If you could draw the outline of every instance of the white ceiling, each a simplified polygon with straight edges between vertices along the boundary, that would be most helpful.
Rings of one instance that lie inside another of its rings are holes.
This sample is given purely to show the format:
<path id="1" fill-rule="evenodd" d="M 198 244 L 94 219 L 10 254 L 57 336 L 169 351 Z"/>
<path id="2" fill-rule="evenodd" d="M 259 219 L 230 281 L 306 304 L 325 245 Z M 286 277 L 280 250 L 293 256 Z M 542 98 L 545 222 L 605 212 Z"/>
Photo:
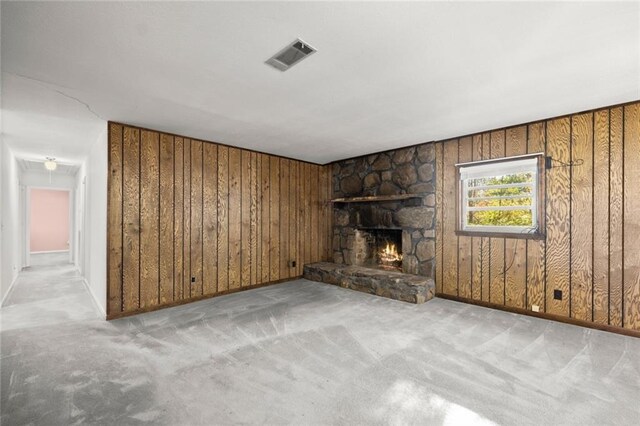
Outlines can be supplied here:
<path id="1" fill-rule="evenodd" d="M 50 154 L 64 161 L 81 160 L 104 127 L 104 120 L 112 120 L 320 163 L 417 143 L 445 138 L 640 99 L 640 3 L 522 2 L 427 3 L 369 2 L 148 3 L 2 2 L 2 104 L 4 136 L 18 155 L 42 158 Z M 265 65 L 264 61 L 299 36 L 319 51 L 284 74 Z"/>

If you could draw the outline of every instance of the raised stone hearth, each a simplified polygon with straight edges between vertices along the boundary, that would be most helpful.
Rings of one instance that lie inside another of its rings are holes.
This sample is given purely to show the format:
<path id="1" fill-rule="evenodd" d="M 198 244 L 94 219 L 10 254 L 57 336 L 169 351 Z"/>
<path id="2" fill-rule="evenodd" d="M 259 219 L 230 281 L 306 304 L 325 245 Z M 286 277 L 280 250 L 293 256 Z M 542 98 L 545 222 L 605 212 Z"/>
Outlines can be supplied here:
<path id="1" fill-rule="evenodd" d="M 309 280 L 332 284 L 346 288 L 393 299 L 418 304 L 423 303 L 433 298 L 435 294 L 435 285 L 432 278 L 392 271 L 388 271 L 358 266 L 323 262 L 304 265 L 304 278 Z"/>

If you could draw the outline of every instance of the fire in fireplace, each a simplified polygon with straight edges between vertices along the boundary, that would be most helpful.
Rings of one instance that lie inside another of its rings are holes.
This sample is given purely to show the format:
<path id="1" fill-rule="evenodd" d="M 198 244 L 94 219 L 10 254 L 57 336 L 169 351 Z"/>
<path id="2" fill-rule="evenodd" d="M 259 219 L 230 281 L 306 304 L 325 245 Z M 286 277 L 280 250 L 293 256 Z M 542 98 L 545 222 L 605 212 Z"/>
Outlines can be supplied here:
<path id="1" fill-rule="evenodd" d="M 402 270 L 402 231 L 393 229 L 361 229 L 356 231 L 356 235 L 354 247 L 356 251 L 356 264 L 376 268 L 388 270 Z"/>

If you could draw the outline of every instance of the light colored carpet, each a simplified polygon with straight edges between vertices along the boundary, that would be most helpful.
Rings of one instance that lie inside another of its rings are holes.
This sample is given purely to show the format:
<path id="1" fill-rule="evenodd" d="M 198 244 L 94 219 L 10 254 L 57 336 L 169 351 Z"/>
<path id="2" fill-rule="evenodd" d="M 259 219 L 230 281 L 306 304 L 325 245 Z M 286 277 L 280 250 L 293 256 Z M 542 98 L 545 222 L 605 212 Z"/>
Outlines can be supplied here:
<path id="1" fill-rule="evenodd" d="M 501 424 L 516 425 L 539 424 L 613 425 L 638 424 L 640 414 L 640 339 L 633 338 L 437 299 L 422 305 L 413 305 L 304 280 L 299 280 L 110 322 L 101 320 L 77 272 L 69 267 L 35 268 L 22 274 L 1 313 L 1 424 L 162 424 L 185 425 L 210 424 Z"/>

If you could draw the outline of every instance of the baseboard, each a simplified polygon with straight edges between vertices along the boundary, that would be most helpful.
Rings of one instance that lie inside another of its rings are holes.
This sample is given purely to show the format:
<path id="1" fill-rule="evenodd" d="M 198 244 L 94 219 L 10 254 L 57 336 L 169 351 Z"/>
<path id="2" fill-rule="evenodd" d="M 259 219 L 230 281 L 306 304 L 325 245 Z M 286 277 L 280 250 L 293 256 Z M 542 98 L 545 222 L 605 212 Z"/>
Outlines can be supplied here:
<path id="1" fill-rule="evenodd" d="M 69 249 L 66 250 L 59 250 L 43 251 L 31 252 L 29 253 L 30 255 L 45 254 L 67 253 L 71 252 L 70 251 Z"/>
<path id="2" fill-rule="evenodd" d="M 6 293 L 2 299 L 2 300 L 0 303 L 0 307 L 4 306 L 5 303 L 11 293 L 18 278 L 19 274 L 13 278 L 13 279 Z"/>
<path id="3" fill-rule="evenodd" d="M 259 284 L 223 291 L 212 294 L 199 296 L 177 301 L 162 305 L 159 305 L 142 308 L 127 312 L 110 313 L 106 315 L 107 320 L 113 320 L 130 316 L 178 306 L 212 298 L 231 294 L 273 285 L 303 278 L 302 276 L 298 276 L 294 277 Z"/>
<path id="4" fill-rule="evenodd" d="M 107 318 L 106 312 L 102 307 L 98 301 L 98 300 L 92 290 L 86 278 L 83 277 L 82 281 L 91 296 L 91 298 L 94 304 L 98 310 L 101 314 L 103 318 Z"/>
<path id="5" fill-rule="evenodd" d="M 436 297 L 450 300 L 499 310 L 514 313 L 525 315 L 548 320 L 604 331 L 633 337 L 640 338 L 640 331 L 614 326 L 586 321 L 554 314 L 539 312 L 534 312 L 523 308 L 511 307 L 488 302 L 440 293 L 436 293 Z"/>

